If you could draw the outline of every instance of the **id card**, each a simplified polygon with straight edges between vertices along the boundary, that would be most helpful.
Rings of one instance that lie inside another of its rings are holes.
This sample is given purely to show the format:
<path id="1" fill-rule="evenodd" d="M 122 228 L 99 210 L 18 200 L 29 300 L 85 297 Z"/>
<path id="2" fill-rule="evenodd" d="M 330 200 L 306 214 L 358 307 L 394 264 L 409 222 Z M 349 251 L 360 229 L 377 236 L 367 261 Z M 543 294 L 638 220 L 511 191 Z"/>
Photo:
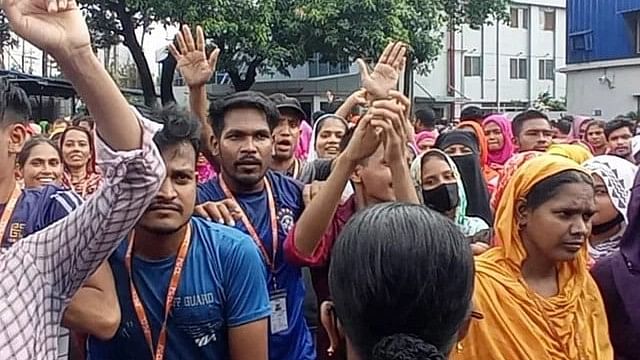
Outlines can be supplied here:
<path id="1" fill-rule="evenodd" d="M 271 334 L 276 334 L 287 330 L 288 328 L 287 308 L 286 297 L 286 292 L 282 290 L 270 292 L 270 303 L 271 307 L 270 326 Z"/>

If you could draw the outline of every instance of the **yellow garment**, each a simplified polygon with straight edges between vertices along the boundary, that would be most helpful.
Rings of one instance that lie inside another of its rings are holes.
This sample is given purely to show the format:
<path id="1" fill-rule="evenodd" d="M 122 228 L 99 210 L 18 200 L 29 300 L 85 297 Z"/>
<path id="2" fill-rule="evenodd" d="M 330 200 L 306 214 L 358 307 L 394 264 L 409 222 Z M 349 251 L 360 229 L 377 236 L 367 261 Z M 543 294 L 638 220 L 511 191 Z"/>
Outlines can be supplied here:
<path id="1" fill-rule="evenodd" d="M 558 267 L 558 294 L 550 298 L 541 297 L 528 287 L 521 275 L 521 265 L 527 254 L 519 235 L 515 211 L 516 201 L 526 196 L 534 185 L 547 178 L 566 170 L 584 171 L 579 165 L 563 157 L 544 155 L 533 159 L 516 171 L 505 189 L 496 213 L 495 231 L 502 244 L 477 257 L 474 297 L 475 309 L 484 315 L 484 320 L 473 320 L 467 336 L 452 353 L 451 359 L 501 360 L 613 360 L 613 351 L 610 343 L 606 316 L 599 290 L 587 270 L 587 251 L 585 246 L 573 261 L 561 263 Z"/>
<path id="2" fill-rule="evenodd" d="M 578 164 L 581 164 L 593 157 L 592 153 L 588 149 L 581 145 L 577 144 L 553 144 L 548 148 L 547 153 L 554 155 L 558 155 L 570 159 L 574 161 Z"/>

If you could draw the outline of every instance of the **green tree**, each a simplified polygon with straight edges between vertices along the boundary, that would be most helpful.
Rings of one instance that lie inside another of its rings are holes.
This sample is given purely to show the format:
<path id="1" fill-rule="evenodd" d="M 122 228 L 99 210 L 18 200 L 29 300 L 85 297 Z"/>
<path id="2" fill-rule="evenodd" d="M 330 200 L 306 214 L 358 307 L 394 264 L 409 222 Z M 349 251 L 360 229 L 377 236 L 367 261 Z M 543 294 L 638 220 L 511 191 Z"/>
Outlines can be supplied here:
<path id="1" fill-rule="evenodd" d="M 208 39 L 222 50 L 217 69 L 228 74 L 236 90 L 247 90 L 254 84 L 257 74 L 275 71 L 288 75 L 288 67 L 303 64 L 317 52 L 322 60 L 334 63 L 352 61 L 356 58 L 374 59 L 390 40 L 403 40 L 412 46 L 413 67 L 422 73 L 426 73 L 439 52 L 444 31 L 456 29 L 463 24 L 478 26 L 487 22 L 505 20 L 508 0 L 255 0 L 82 0 L 98 48 L 121 41 L 130 49 L 138 69 L 145 99 L 155 104 L 156 95 L 148 65 L 134 31 L 139 26 L 148 26 L 154 21 L 175 25 L 183 23 L 203 26 Z M 168 82 L 173 71 L 163 72 L 163 76 Z M 175 62 L 168 62 L 170 66 L 175 66 Z"/>
<path id="2" fill-rule="evenodd" d="M 80 4 L 85 14 L 92 37 L 94 48 L 103 49 L 122 43 L 128 48 L 136 65 L 144 95 L 145 105 L 152 106 L 157 103 L 157 97 L 153 80 L 149 65 L 143 50 L 142 45 L 135 32 L 137 28 L 142 28 L 144 33 L 148 32 L 152 23 L 157 20 L 154 9 L 149 5 L 153 3 L 145 0 L 81 0 Z"/>
<path id="3" fill-rule="evenodd" d="M 213 40 L 222 50 L 218 68 L 228 73 L 236 89 L 243 90 L 250 88 L 259 72 L 277 71 L 286 75 L 288 66 L 302 65 L 314 54 L 319 53 L 322 60 L 334 63 L 352 61 L 356 58 L 374 59 L 391 40 L 403 40 L 412 46 L 413 67 L 421 73 L 427 73 L 431 63 L 439 55 L 444 29 L 458 29 L 462 24 L 478 26 L 487 22 L 505 20 L 507 0 L 476 0 L 470 1 L 448 0 L 286 0 L 265 0 L 261 1 L 245 0 L 222 0 L 210 8 L 215 12 L 194 18 L 186 16 L 182 19 L 187 22 L 196 21 L 203 25 L 208 38 Z"/>
<path id="4" fill-rule="evenodd" d="M 541 111 L 567 111 L 566 104 L 566 99 L 554 99 L 548 90 L 544 92 L 539 94 L 533 105 L 534 108 Z"/>

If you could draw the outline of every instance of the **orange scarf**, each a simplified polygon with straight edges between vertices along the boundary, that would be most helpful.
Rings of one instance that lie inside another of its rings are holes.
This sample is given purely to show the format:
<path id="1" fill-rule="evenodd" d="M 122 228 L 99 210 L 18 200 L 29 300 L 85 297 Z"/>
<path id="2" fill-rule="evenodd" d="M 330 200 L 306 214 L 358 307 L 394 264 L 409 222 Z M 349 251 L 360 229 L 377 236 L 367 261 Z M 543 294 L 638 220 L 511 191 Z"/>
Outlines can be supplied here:
<path id="1" fill-rule="evenodd" d="M 481 125 L 473 121 L 463 121 L 456 127 L 459 129 L 463 127 L 471 127 L 473 130 L 478 140 L 480 154 L 479 154 L 481 166 L 485 180 L 489 188 L 490 193 L 492 193 L 496 186 L 499 178 L 499 172 L 494 169 L 489 165 L 488 156 L 489 156 L 487 140 Z"/>
<path id="2" fill-rule="evenodd" d="M 484 315 L 484 319 L 473 322 L 466 337 L 452 354 L 453 359 L 525 360 L 532 359 L 575 360 L 613 360 L 613 351 L 609 340 L 607 321 L 603 303 L 597 286 L 587 271 L 587 250 L 585 246 L 573 261 L 563 263 L 558 266 L 558 279 L 559 293 L 551 298 L 545 298 L 532 291 L 521 277 L 521 265 L 527 255 L 519 235 L 515 211 L 516 201 L 526 196 L 534 185 L 547 178 L 566 170 L 585 171 L 573 161 L 559 156 L 543 155 L 528 161 L 526 165 L 517 170 L 507 185 L 497 209 L 495 227 L 496 235 L 501 241 L 501 245 L 476 258 L 476 276 L 474 298 L 475 309 Z"/>

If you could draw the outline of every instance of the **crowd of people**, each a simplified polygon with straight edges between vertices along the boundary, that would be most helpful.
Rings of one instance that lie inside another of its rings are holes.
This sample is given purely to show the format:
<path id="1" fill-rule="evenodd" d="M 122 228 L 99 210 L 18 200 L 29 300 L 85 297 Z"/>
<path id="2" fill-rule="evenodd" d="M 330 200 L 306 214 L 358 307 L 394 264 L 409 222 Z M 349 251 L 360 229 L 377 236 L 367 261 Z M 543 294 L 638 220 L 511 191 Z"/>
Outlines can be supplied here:
<path id="1" fill-rule="evenodd" d="M 636 177 L 640 148 L 635 122 L 620 117 L 609 121 L 575 116 L 552 121 L 542 112 L 528 109 L 512 118 L 468 106 L 455 126 L 440 128 L 431 109 L 413 109 L 410 99 L 396 90 L 405 65 L 407 45 L 392 41 L 372 69 L 360 59 L 361 87 L 333 111 L 308 117 L 296 98 L 243 90 L 209 102 L 204 86 L 215 72 L 219 49 L 206 54 L 203 29 L 183 26 L 170 49 L 189 88 L 189 110 L 171 105 L 145 112 L 144 116 L 130 106 L 93 53 L 87 27 L 75 1 L 5 0 L 2 7 L 15 33 L 51 54 L 87 105 L 88 113 L 67 124 L 58 123 L 48 136 L 35 134 L 28 97 L 18 86 L 5 83 L 0 98 L 0 192 L 0 357 L 4 359 L 187 359 L 278 360 L 505 359 L 640 359 L 640 238 L 640 179 Z"/>

